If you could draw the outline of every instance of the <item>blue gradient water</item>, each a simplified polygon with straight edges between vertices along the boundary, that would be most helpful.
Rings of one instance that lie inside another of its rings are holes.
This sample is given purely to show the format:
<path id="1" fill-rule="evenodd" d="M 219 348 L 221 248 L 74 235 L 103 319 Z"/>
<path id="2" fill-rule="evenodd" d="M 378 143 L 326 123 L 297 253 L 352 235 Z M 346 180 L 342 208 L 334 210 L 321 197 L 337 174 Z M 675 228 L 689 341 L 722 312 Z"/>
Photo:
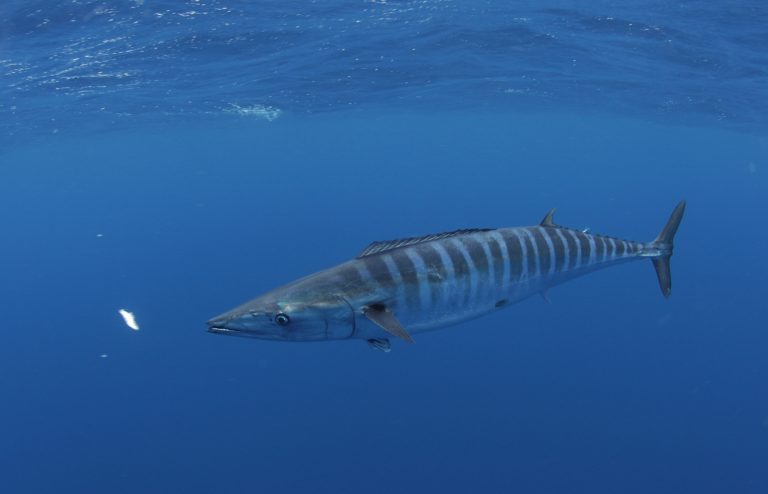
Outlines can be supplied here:
<path id="1" fill-rule="evenodd" d="M 88 1 L 5 1 L 0 8 L 0 445 L 0 493 L 304 492 L 763 493 L 768 489 L 768 339 L 764 319 L 768 144 L 766 140 L 766 7 L 760 2 L 588 2 L 532 2 L 392 1 L 366 2 Z M 370 241 L 459 228 L 534 224 L 553 206 L 560 224 L 641 240 L 653 238 L 681 197 L 689 203 L 672 260 L 674 287 L 671 299 L 661 297 L 649 262 L 640 262 L 597 273 L 552 290 L 551 305 L 535 298 L 476 321 L 425 335 L 384 355 L 358 341 L 291 345 L 206 334 L 204 320 L 274 286 L 353 256 Z M 142 329 L 132 332 L 117 314 L 122 307 L 134 312 Z"/>

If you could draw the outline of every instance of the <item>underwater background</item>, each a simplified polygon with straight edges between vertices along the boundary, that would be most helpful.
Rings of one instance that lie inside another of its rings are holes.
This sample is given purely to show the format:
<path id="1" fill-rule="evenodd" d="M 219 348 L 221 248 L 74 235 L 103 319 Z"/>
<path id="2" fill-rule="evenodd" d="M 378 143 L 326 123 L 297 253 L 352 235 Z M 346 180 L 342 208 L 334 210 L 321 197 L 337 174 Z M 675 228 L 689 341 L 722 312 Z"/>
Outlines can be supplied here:
<path id="1" fill-rule="evenodd" d="M 768 188 L 768 5 L 760 1 L 603 1 L 335 0 L 308 2 L 221 0 L 3 0 L 0 14 L 0 493 L 306 492 L 768 493 L 768 340 L 765 318 Z M 662 298 L 650 262 L 637 262 L 594 273 L 551 290 L 551 305 L 536 297 L 480 319 L 426 334 L 385 354 L 360 341 L 285 343 L 221 337 L 206 332 L 205 320 L 269 289 L 354 256 L 369 242 L 463 228 L 534 225 L 554 206 L 559 224 L 642 241 L 653 239 L 681 198 L 689 202 L 672 257 L 673 296 Z M 140 330 L 130 330 L 117 311 L 134 312 Z"/>

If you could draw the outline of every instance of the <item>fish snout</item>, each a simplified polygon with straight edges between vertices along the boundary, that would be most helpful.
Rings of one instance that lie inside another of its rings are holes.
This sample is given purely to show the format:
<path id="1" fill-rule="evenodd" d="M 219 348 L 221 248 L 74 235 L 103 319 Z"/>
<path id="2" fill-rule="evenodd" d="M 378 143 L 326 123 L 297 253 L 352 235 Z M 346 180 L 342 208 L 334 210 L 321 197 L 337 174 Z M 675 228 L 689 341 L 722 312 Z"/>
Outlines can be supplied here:
<path id="1" fill-rule="evenodd" d="M 216 317 L 209 319 L 206 323 L 209 328 L 219 326 L 223 326 L 231 319 L 228 317 L 220 316 L 216 316 Z"/>
<path id="2" fill-rule="evenodd" d="M 227 333 L 237 332 L 240 328 L 235 324 L 233 324 L 233 317 L 226 315 L 220 315 L 222 316 L 217 316 L 207 321 L 208 331 L 212 333 L 226 334 Z"/>

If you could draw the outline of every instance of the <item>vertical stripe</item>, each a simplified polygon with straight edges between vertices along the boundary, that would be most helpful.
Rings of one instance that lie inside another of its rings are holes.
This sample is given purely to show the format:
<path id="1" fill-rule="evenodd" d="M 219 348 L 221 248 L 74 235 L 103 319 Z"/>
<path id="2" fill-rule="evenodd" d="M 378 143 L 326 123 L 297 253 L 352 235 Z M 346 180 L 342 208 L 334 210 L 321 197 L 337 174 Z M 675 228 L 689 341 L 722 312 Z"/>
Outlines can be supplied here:
<path id="1" fill-rule="evenodd" d="M 587 265 L 591 266 L 591 265 L 595 263 L 596 259 L 596 250 L 597 250 L 595 238 L 594 236 L 588 234 L 584 234 L 585 238 L 587 238 L 589 245 L 588 251 L 589 253 Z"/>
<path id="2" fill-rule="evenodd" d="M 391 254 L 385 254 L 382 258 L 394 282 L 394 285 L 396 289 L 396 293 L 395 297 L 399 306 L 406 310 L 407 306 L 405 299 L 405 289 L 400 272 Z"/>
<path id="3" fill-rule="evenodd" d="M 410 309 L 418 311 L 420 304 L 420 292 L 418 283 L 418 279 L 415 266 L 403 249 L 397 249 L 392 251 L 391 255 L 400 273 L 405 289 L 405 299 Z"/>
<path id="4" fill-rule="evenodd" d="M 517 228 L 519 229 L 515 229 L 515 235 L 520 243 L 520 248 L 523 252 L 521 261 L 524 267 L 523 270 L 523 274 L 520 275 L 520 279 L 529 280 L 535 276 L 538 271 L 538 258 L 533 250 L 533 241 L 530 236 L 525 233 L 525 230 Z"/>
<path id="5" fill-rule="evenodd" d="M 385 263 L 380 255 L 372 255 L 361 258 L 360 260 L 364 262 L 368 271 L 376 281 L 380 285 L 384 287 L 390 287 L 395 283 Z"/>
<path id="6" fill-rule="evenodd" d="M 494 259 L 495 273 L 495 280 L 498 292 L 503 294 L 506 290 L 506 281 L 509 275 L 509 258 L 506 246 L 501 235 L 495 231 L 489 234 L 489 242 L 492 255 Z"/>
<path id="7" fill-rule="evenodd" d="M 404 251 L 413 264 L 416 274 L 419 293 L 419 309 L 422 311 L 428 311 L 431 307 L 431 289 L 428 277 L 428 273 L 426 265 L 423 259 L 414 247 L 407 247 Z"/>
<path id="8" fill-rule="evenodd" d="M 465 306 L 468 306 L 474 303 L 478 285 L 478 278 L 476 266 L 474 264 L 468 250 L 462 241 L 457 238 L 451 238 L 451 243 L 458 251 L 464 259 L 467 266 L 467 275 L 469 282 L 469 286 L 466 295 L 465 302 Z"/>
<path id="9" fill-rule="evenodd" d="M 560 241 L 562 251 L 556 256 L 560 259 L 562 259 L 562 263 L 559 264 L 558 271 L 567 271 L 571 266 L 573 262 L 573 257 L 574 252 L 569 242 L 573 242 L 572 238 L 564 233 L 562 228 L 554 229 Z M 557 252 L 557 245 L 556 247 L 556 254 Z"/>
<path id="10" fill-rule="evenodd" d="M 442 282 L 443 294 L 441 308 L 446 309 L 454 305 L 452 294 L 453 294 L 456 286 L 456 278 L 453 263 L 449 254 L 441 242 L 430 242 L 430 245 L 439 256 L 445 271 L 445 278 Z"/>
<path id="11" fill-rule="evenodd" d="M 358 290 L 367 291 L 369 287 L 366 281 L 354 266 L 359 263 L 356 261 L 352 261 L 351 263 L 341 266 L 338 272 L 339 281 L 346 295 L 352 298 L 356 296 Z"/>
<path id="12" fill-rule="evenodd" d="M 485 288 L 486 297 L 497 298 L 498 291 L 496 288 L 496 265 L 498 262 L 492 253 L 491 249 L 491 245 L 495 245 L 495 242 L 491 242 L 490 236 L 484 235 L 479 241 L 487 260 L 484 288 Z"/>
<path id="13" fill-rule="evenodd" d="M 518 229 L 508 230 L 508 234 L 505 238 L 505 244 L 508 250 L 510 263 L 509 286 L 515 283 L 525 281 L 528 277 L 528 258 L 526 245 L 524 241 L 518 234 Z"/>
<path id="14" fill-rule="evenodd" d="M 537 247 L 540 251 L 541 275 L 551 275 L 554 271 L 554 249 L 551 241 L 546 233 L 544 228 L 540 227 L 536 227 L 531 229 L 537 242 Z"/>
<path id="15" fill-rule="evenodd" d="M 442 244 L 449 256 L 453 266 L 455 275 L 454 278 L 454 291 L 457 294 L 453 303 L 463 305 L 467 303 L 470 283 L 469 272 L 469 266 L 466 259 L 458 248 L 452 241 L 453 239 L 446 239 L 444 243 Z"/>
<path id="16" fill-rule="evenodd" d="M 600 262 L 603 260 L 605 252 L 605 245 L 602 237 L 598 236 L 593 237 L 595 244 L 595 262 Z"/>
<path id="17" fill-rule="evenodd" d="M 441 300 L 442 287 L 446 282 L 447 275 L 445 265 L 440 255 L 432 246 L 435 242 L 422 244 L 418 247 L 418 251 L 425 265 L 426 273 L 426 279 L 429 284 L 429 288 L 431 295 L 431 304 L 430 306 L 433 311 L 445 300 Z"/>
<path id="18" fill-rule="evenodd" d="M 378 285 L 369 271 L 366 266 L 364 262 L 355 262 L 354 266 L 358 273 L 360 277 L 369 289 L 375 289 L 374 285 Z"/>
<path id="19" fill-rule="evenodd" d="M 572 266 L 572 269 L 577 269 L 581 267 L 583 261 L 582 252 L 582 243 L 575 230 L 568 230 L 567 232 L 574 242 L 576 255 L 575 260 Z"/>
<path id="20" fill-rule="evenodd" d="M 551 247 L 552 261 L 552 266 L 550 269 L 550 273 L 558 272 L 562 269 L 563 265 L 567 260 L 565 256 L 565 243 L 556 228 L 543 228 L 542 230 Z"/>
<path id="21" fill-rule="evenodd" d="M 603 245 L 604 245 L 603 260 L 606 261 L 610 259 L 611 253 L 611 248 L 610 244 L 609 239 L 608 237 L 602 237 Z"/>
<path id="22" fill-rule="evenodd" d="M 623 240 L 617 240 L 616 245 L 617 243 L 617 256 L 622 257 L 626 256 L 626 242 Z"/>
<path id="23" fill-rule="evenodd" d="M 610 243 L 610 258 L 613 259 L 616 257 L 617 248 L 616 243 L 614 238 L 611 237 L 608 239 Z"/>
<path id="24" fill-rule="evenodd" d="M 550 275 L 554 274 L 557 268 L 557 256 L 555 248 L 555 235 L 552 233 L 550 228 L 539 228 L 542 234 L 547 245 L 549 253 L 549 262 L 550 262 L 548 271 Z"/>
<path id="25" fill-rule="evenodd" d="M 473 289 L 472 299 L 478 302 L 484 298 L 484 290 L 487 285 L 487 278 L 489 270 L 489 260 L 485 251 L 480 241 L 473 235 L 463 237 L 456 239 L 462 242 L 470 257 L 473 265 L 477 281 Z"/>
<path id="26" fill-rule="evenodd" d="M 591 236 L 585 233 L 576 231 L 576 234 L 579 239 L 581 247 L 582 257 L 582 265 L 587 266 L 591 265 L 594 257 L 594 244 Z"/>
<path id="27" fill-rule="evenodd" d="M 529 259 L 529 277 L 537 277 L 541 274 L 540 267 L 540 253 L 532 233 L 527 229 L 522 229 L 522 232 L 526 241 L 526 247 Z M 531 269 L 530 261 L 533 261 L 533 269 Z"/>

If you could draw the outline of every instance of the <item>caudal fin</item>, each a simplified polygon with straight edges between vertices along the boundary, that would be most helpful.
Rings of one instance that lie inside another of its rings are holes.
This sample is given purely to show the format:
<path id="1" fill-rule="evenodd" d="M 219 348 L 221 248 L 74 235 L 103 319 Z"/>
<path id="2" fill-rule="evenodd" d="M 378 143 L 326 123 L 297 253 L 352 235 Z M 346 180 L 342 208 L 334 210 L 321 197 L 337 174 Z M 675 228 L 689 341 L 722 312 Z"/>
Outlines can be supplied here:
<path id="1" fill-rule="evenodd" d="M 675 208 L 666 224 L 655 240 L 648 245 L 650 249 L 653 253 L 650 257 L 657 275 L 660 288 L 664 296 L 667 297 L 671 294 L 671 280 L 670 261 L 673 251 L 673 241 L 683 216 L 686 203 L 682 200 Z"/>

